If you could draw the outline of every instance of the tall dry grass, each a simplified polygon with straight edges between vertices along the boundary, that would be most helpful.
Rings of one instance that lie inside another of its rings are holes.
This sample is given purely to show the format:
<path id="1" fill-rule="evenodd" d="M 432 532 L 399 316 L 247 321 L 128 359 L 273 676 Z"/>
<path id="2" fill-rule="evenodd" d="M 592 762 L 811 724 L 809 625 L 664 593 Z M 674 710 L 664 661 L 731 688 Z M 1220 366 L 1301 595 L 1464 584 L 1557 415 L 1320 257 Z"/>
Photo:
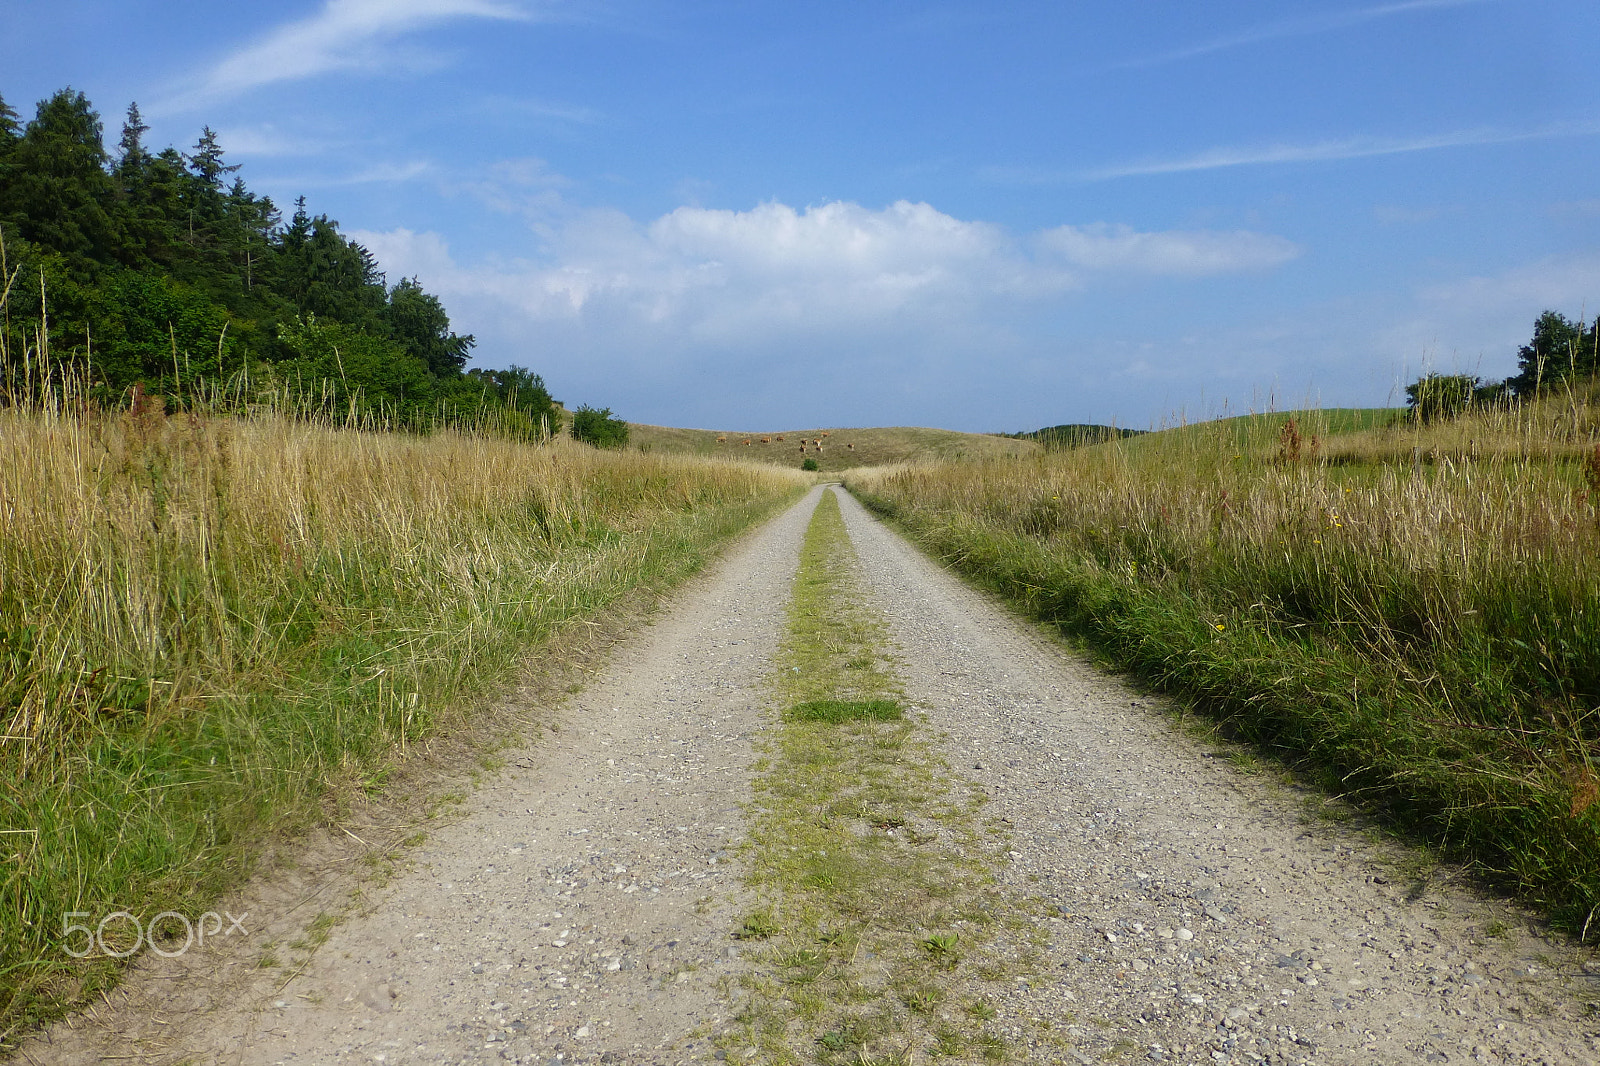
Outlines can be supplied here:
<path id="1" fill-rule="evenodd" d="M 1247 433 L 1237 424 L 1194 427 L 1020 462 L 904 468 L 851 477 L 847 483 L 946 560 L 1091 642 L 1152 683 L 1190 695 L 1241 734 L 1326 777 L 1336 790 L 1367 798 L 1435 844 L 1458 852 L 1580 929 L 1600 902 L 1600 439 L 1592 408 L 1551 403 L 1435 427 L 1378 429 L 1312 439 L 1316 415 L 1262 419 Z M 1474 450 L 1454 447 L 1458 441 L 1497 442 Z"/>
<path id="2" fill-rule="evenodd" d="M 111 963 L 68 958 L 61 943 L 68 912 L 197 913 L 244 868 L 262 834 L 315 816 L 317 797 L 331 778 L 376 774 L 387 759 L 430 731 L 441 708 L 504 684 L 541 637 L 641 586 L 665 586 L 694 570 L 721 541 L 799 492 L 800 476 L 770 467 L 610 452 L 558 440 L 539 446 L 444 431 L 428 437 L 339 429 L 262 410 L 242 418 L 143 411 L 104 414 L 70 402 L 71 390 L 34 389 L 31 403 L 0 410 L 0 1036 L 113 978 Z"/>

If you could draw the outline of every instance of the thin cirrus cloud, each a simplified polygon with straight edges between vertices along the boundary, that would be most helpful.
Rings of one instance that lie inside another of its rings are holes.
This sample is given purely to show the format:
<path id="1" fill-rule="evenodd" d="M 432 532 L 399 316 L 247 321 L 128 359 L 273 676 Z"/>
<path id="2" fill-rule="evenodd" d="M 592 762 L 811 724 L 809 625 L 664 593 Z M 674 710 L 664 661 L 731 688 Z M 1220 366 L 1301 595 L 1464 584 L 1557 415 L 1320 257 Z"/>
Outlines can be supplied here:
<path id="1" fill-rule="evenodd" d="M 1485 146 L 1572 137 L 1592 136 L 1600 132 L 1600 123 L 1559 123 L 1525 131 L 1481 128 L 1410 138 L 1352 138 L 1305 143 L 1242 147 L 1221 147 L 1174 159 L 1156 160 L 1119 164 L 1070 175 L 1080 180 L 1096 181 L 1128 177 L 1174 174 L 1246 166 L 1337 161 L 1461 147 Z M 992 168 L 984 173 L 993 179 L 1035 183 L 1069 178 L 1066 174 L 1053 175 L 1022 169 Z"/>
<path id="2" fill-rule="evenodd" d="M 281 26 L 217 62 L 194 85 L 156 108 L 162 111 L 177 110 L 222 96 L 231 96 L 270 84 L 303 79 L 334 71 L 383 69 L 397 62 L 426 62 L 426 57 L 396 47 L 402 38 L 413 32 L 461 18 L 525 22 L 534 17 L 527 7 L 511 0 L 327 0 L 321 9 L 311 16 Z"/>
<path id="3" fill-rule="evenodd" d="M 925 203 L 900 201 L 879 209 L 838 201 L 799 209 L 773 201 L 745 211 L 683 206 L 643 225 L 615 211 L 576 212 L 546 236 L 548 254 L 543 260 L 466 266 L 457 262 L 441 235 L 401 230 L 355 234 L 393 272 L 421 276 L 424 283 L 494 319 L 581 320 L 600 330 L 646 324 L 701 340 L 744 343 L 781 342 L 785 334 L 840 328 L 919 332 L 934 323 L 986 319 L 1020 303 L 1054 302 L 1106 275 L 1200 277 L 1279 267 L 1301 250 L 1283 237 L 1246 231 L 1141 231 L 1105 224 L 1051 228 L 1020 239 L 993 223 L 954 218 Z"/>
<path id="4" fill-rule="evenodd" d="M 1104 69 L 1136 69 L 1164 65 L 1210 54 L 1286 38 L 1308 36 L 1335 31 L 1390 17 L 1428 10 L 1453 8 L 1497 2 L 1497 0 L 1401 0 L 1391 3 L 1263 24 L 1167 51 L 1113 63 Z"/>

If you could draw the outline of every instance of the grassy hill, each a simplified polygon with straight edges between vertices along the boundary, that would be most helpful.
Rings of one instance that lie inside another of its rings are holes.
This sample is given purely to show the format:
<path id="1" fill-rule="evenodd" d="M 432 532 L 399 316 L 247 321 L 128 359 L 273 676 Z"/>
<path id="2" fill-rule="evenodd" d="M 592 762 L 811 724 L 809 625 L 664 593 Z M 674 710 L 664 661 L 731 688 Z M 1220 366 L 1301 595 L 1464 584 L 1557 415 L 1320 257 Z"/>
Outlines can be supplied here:
<path id="1" fill-rule="evenodd" d="M 1294 418 L 1299 432 L 1307 442 L 1314 436 L 1321 442 L 1350 434 L 1384 429 L 1405 423 L 1406 410 L 1402 408 L 1327 408 L 1250 414 L 1160 428 L 1129 443 L 1139 447 L 1167 449 L 1179 442 L 1210 445 L 1239 452 L 1252 452 L 1264 449 L 1275 449 L 1286 422 Z"/>
<path id="2" fill-rule="evenodd" d="M 676 428 L 630 423 L 630 445 L 652 452 L 683 453 L 759 461 L 797 468 L 805 458 L 816 459 L 822 472 L 849 470 L 859 467 L 925 460 L 986 459 L 1040 454 L 1040 446 L 1032 441 L 930 428 L 904 427 L 805 429 L 746 433 Z M 820 454 L 812 442 L 822 440 Z"/>

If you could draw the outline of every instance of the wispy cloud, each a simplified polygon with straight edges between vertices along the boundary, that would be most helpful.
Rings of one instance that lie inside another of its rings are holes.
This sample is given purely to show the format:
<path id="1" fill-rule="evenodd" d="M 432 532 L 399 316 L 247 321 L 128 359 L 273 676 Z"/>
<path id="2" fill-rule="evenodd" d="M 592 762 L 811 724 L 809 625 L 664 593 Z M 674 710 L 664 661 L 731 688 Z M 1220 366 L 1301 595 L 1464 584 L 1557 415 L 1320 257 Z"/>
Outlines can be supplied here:
<path id="1" fill-rule="evenodd" d="M 1503 144 L 1571 137 L 1592 136 L 1600 132 L 1600 122 L 1557 124 L 1530 130 L 1473 129 L 1409 138 L 1379 138 L 1361 137 L 1305 143 L 1244 147 L 1218 147 L 1180 158 L 1120 164 L 1071 175 L 1082 180 L 1102 180 L 1125 177 L 1170 174 L 1257 165 L 1335 161 L 1451 148 Z M 1016 180 L 1044 181 L 1048 176 L 1040 172 L 995 170 L 986 171 L 987 176 L 1003 180 L 1009 174 Z M 1065 180 L 1069 175 L 1057 174 L 1053 180 Z"/>
<path id="2" fill-rule="evenodd" d="M 159 106 L 162 111 L 178 110 L 222 96 L 230 96 L 269 84 L 304 79 L 334 71 L 386 69 L 397 62 L 427 61 L 413 52 L 396 47 L 405 35 L 447 22 L 465 19 L 529 21 L 535 16 L 521 0 L 327 0 L 321 9 L 309 17 L 283 25 L 221 60 L 184 91 Z"/>
<path id="3" fill-rule="evenodd" d="M 1301 250 L 1293 243 L 1279 236 L 1248 231 L 1174 231 L 1140 232 L 1123 225 L 1101 224 L 1078 227 L 1062 226 L 1039 234 L 1039 246 L 1084 270 L 1196 277 L 1270 268 L 1296 258 Z"/>
<path id="4" fill-rule="evenodd" d="M 1307 36 L 1330 32 L 1394 16 L 1432 9 L 1443 9 L 1491 3 L 1497 0 L 1400 0 L 1396 2 L 1263 24 L 1167 51 L 1113 63 L 1102 69 L 1134 69 L 1158 66 L 1219 52 L 1285 38 Z"/>
<path id="5" fill-rule="evenodd" d="M 274 125 L 267 124 L 250 127 L 225 127 L 217 131 L 219 142 L 230 155 L 266 157 L 318 155 L 329 147 L 327 142 L 286 134 Z"/>

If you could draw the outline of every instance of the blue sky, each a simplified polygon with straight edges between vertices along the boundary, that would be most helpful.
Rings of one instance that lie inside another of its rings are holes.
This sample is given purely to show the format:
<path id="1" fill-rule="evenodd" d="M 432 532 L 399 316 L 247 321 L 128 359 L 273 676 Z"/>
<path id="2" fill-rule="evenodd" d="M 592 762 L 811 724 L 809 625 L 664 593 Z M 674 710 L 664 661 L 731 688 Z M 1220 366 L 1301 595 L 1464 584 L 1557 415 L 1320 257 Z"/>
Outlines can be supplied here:
<path id="1" fill-rule="evenodd" d="M 639 422 L 740 429 L 904 423 L 999 431 L 1090 420 L 1137 426 L 1269 406 L 1386 405 L 1424 368 L 1506 376 L 1541 310 L 1600 312 L 1600 11 L 1594 0 L 1286 0 L 743 4 L 477 0 L 330 0 L 254 5 L 126 0 L 0 1 L 0 93 L 21 112 L 64 84 L 88 93 L 114 142 L 129 100 L 145 111 L 152 145 L 189 147 L 209 123 L 251 187 L 288 206 L 297 194 L 374 250 L 393 281 L 412 274 L 444 298 L 458 329 L 478 336 L 477 365 L 529 365 L 569 404 L 595 403 Z"/>

